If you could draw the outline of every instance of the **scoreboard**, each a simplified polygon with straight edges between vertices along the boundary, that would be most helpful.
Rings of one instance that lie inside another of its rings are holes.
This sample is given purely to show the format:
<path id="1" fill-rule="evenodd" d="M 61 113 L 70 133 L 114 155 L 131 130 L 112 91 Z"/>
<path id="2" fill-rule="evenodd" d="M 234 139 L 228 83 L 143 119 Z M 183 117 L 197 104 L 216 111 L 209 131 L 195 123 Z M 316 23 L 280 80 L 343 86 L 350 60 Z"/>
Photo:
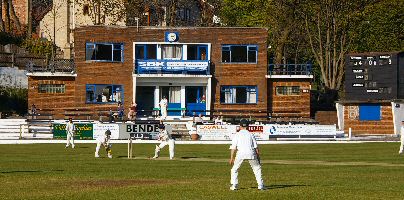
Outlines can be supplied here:
<path id="1" fill-rule="evenodd" d="M 404 98 L 404 52 L 379 52 L 373 53 L 364 53 L 350 54 L 346 55 L 345 64 L 345 100 L 387 100 L 400 99 Z"/>

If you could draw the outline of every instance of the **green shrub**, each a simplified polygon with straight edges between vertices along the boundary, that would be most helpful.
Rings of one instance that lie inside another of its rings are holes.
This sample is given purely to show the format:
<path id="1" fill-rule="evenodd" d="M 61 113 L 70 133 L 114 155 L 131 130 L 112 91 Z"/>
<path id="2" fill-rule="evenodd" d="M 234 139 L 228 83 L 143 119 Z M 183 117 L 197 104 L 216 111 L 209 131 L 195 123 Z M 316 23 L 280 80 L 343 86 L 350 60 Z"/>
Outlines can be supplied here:
<path id="1" fill-rule="evenodd" d="M 52 55 L 53 47 L 53 43 L 50 41 L 42 39 L 26 38 L 22 43 L 21 47 L 25 48 L 26 49 L 31 53 L 37 56 L 42 56 L 49 57 Z"/>

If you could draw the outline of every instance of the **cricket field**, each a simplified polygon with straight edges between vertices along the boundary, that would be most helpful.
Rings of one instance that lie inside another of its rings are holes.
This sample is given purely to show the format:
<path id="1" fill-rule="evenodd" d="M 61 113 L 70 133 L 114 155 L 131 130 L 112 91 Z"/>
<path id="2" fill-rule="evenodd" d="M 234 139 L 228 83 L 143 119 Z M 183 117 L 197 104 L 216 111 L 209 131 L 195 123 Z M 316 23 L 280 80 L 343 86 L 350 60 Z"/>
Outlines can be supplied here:
<path id="1" fill-rule="evenodd" d="M 150 159 L 154 153 L 154 144 L 134 144 L 134 158 L 127 159 L 127 144 L 113 144 L 113 159 L 107 159 L 105 151 L 100 151 L 101 158 L 94 158 L 95 144 L 77 144 L 75 149 L 65 149 L 63 144 L 26 144 L 0 145 L 1 152 L 0 157 L 0 199 L 146 199 L 250 199 L 336 199 L 340 200 L 351 199 L 404 199 L 404 156 L 398 155 L 399 142 L 375 142 L 371 143 L 289 144 L 272 144 L 260 145 L 264 181 L 269 190 L 258 191 L 254 176 L 248 162 L 244 163 L 239 172 L 239 191 L 229 191 L 230 169 L 228 162 L 230 155 L 229 145 L 185 144 L 176 145 L 176 159 L 168 160 L 168 147 L 164 148 L 159 159 Z"/>

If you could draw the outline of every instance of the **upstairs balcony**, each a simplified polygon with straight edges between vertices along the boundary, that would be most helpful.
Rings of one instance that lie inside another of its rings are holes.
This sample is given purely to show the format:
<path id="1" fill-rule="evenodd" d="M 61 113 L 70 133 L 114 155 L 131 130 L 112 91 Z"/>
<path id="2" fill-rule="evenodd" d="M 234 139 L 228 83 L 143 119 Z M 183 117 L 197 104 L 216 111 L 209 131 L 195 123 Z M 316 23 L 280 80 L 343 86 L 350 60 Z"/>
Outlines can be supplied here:
<path id="1" fill-rule="evenodd" d="M 134 73 L 137 74 L 175 74 L 196 75 L 210 75 L 210 61 L 206 60 L 136 60 L 134 68 Z"/>
<path id="2" fill-rule="evenodd" d="M 312 65 L 313 64 L 270 64 L 268 68 L 268 72 L 269 74 L 265 77 L 268 78 L 313 78 Z"/>
<path id="3" fill-rule="evenodd" d="M 73 59 L 57 59 L 46 61 L 46 59 L 40 59 L 36 60 L 28 60 L 26 65 L 27 75 L 30 76 L 76 76 L 76 71 L 75 64 Z"/>

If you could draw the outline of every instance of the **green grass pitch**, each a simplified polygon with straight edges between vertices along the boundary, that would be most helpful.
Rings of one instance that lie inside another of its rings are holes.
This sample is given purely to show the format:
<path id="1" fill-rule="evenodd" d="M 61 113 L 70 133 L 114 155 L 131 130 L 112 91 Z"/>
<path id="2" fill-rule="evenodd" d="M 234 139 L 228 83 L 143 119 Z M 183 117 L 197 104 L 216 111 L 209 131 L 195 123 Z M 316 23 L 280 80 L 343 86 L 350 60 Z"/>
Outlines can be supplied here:
<path id="1" fill-rule="evenodd" d="M 107 159 L 104 151 L 100 152 L 101 158 L 94 158 L 95 144 L 77 144 L 75 149 L 65 149 L 63 144 L 0 145 L 1 152 L 0 157 L 0 199 L 165 199 L 328 199 L 390 199 L 404 199 L 404 156 L 398 156 L 399 143 L 362 143 L 358 144 L 281 144 L 259 145 L 262 153 L 263 171 L 264 181 L 270 190 L 258 191 L 252 170 L 247 162 L 243 164 L 239 173 L 240 190 L 229 191 L 230 170 L 228 145 L 176 145 L 176 160 L 168 160 L 168 146 L 162 150 L 161 159 L 153 160 L 147 158 L 153 156 L 154 144 L 134 144 L 134 159 L 127 159 L 127 144 L 113 144 L 113 159 Z"/>

